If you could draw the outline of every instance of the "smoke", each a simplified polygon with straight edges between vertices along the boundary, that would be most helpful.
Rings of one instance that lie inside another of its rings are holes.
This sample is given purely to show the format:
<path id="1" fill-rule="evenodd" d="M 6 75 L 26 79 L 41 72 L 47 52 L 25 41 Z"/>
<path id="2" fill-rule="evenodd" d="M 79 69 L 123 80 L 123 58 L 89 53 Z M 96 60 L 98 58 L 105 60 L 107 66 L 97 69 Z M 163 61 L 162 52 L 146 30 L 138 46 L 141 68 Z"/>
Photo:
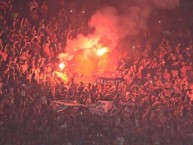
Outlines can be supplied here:
<path id="1" fill-rule="evenodd" d="M 153 3 L 155 7 L 162 9 L 171 9 L 179 7 L 180 3 L 180 0 L 151 0 L 149 1 Z"/>
<path id="2" fill-rule="evenodd" d="M 93 56 L 90 54 L 95 52 L 95 50 L 104 47 L 108 47 L 110 52 L 115 50 L 117 52 L 113 54 L 120 53 L 116 50 L 119 40 L 125 37 L 138 34 L 140 30 L 147 28 L 147 23 L 150 17 L 153 10 L 158 9 L 166 10 L 175 8 L 179 6 L 181 0 L 121 0 L 117 2 L 116 7 L 111 6 L 107 6 L 99 10 L 93 15 L 88 23 L 91 28 L 94 28 L 94 32 L 86 36 L 82 34 L 78 34 L 75 39 L 67 39 L 67 44 L 65 50 L 69 57 L 77 59 L 76 65 L 78 63 L 82 64 L 82 67 L 86 67 L 84 62 L 79 62 L 85 60 L 90 63 L 90 66 L 93 66 L 96 59 L 92 60 Z M 107 58 L 112 62 L 116 62 L 115 54 L 114 56 Z M 111 69 L 109 63 L 105 63 L 108 65 L 107 70 Z M 89 72 L 96 68 L 91 67 L 90 67 Z M 82 52 L 80 56 L 80 51 Z M 105 67 L 102 68 L 105 70 Z M 90 57 L 87 56 L 90 55 Z M 79 69 L 82 70 L 82 68 Z"/>
<path id="3" fill-rule="evenodd" d="M 133 35 L 137 33 L 137 31 L 136 29 L 139 23 L 140 17 L 139 12 L 140 14 L 140 9 L 137 7 L 131 7 L 128 12 L 129 13 L 120 14 L 119 15 L 118 10 L 112 7 L 105 7 L 105 8 L 99 11 L 92 17 L 90 22 L 89 23 L 90 26 L 94 28 L 95 28 L 95 33 L 98 35 L 102 35 L 100 36 L 104 37 L 111 42 L 116 42 L 127 35 Z"/>
<path id="4" fill-rule="evenodd" d="M 153 9 L 172 9 L 178 7 L 180 3 L 180 0 L 120 0 L 118 4 L 117 2 L 118 7 L 116 7 L 108 6 L 99 10 L 92 16 L 90 21 L 89 22 L 89 26 L 95 29 L 95 30 L 92 34 L 85 36 L 81 34 L 78 35 L 76 39 L 70 40 L 72 39 L 68 39 L 67 42 L 66 50 L 68 53 L 72 53 L 77 51 L 81 49 L 87 49 L 91 48 L 97 44 L 99 44 L 107 46 L 111 48 L 111 49 L 115 48 L 119 40 L 127 36 L 138 34 L 139 31 L 146 28 L 147 22 L 152 13 Z"/>
<path id="5" fill-rule="evenodd" d="M 172 9 L 178 7 L 180 3 L 180 0 L 132 0 L 123 0 L 122 2 L 118 2 L 122 4 L 118 4 L 118 8 L 112 7 L 106 7 L 101 10 L 99 10 L 96 14 L 92 16 L 91 20 L 89 23 L 90 26 L 95 28 L 97 34 L 104 36 L 106 38 L 112 42 L 117 42 L 117 40 L 129 35 L 134 35 L 138 33 L 141 29 L 145 29 L 147 24 L 147 22 L 152 13 L 153 9 Z"/>

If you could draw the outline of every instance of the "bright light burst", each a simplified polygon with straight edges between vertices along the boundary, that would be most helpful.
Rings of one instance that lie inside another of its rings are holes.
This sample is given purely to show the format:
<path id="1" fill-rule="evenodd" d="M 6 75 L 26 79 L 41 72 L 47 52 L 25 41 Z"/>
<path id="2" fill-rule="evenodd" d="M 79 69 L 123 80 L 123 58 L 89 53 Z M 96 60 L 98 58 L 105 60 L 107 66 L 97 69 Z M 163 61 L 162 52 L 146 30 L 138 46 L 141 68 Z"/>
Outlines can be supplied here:
<path id="1" fill-rule="evenodd" d="M 108 52 L 108 48 L 107 47 L 103 47 L 103 48 L 97 50 L 97 55 L 100 56 L 101 56 L 107 53 Z"/>
<path id="2" fill-rule="evenodd" d="M 59 66 L 59 67 L 62 71 L 65 67 L 65 64 L 64 63 L 60 63 Z"/>

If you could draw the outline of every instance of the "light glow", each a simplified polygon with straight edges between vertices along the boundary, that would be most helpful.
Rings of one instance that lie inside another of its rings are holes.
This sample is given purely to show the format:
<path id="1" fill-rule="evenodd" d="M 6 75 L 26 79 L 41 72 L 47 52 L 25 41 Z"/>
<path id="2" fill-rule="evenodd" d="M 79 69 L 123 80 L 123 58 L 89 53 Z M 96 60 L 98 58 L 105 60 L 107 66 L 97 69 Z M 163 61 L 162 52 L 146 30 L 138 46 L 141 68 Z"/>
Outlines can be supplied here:
<path id="1" fill-rule="evenodd" d="M 65 64 L 64 63 L 60 63 L 59 66 L 59 67 L 62 71 L 65 67 Z"/>
<path id="2" fill-rule="evenodd" d="M 98 56 L 102 56 L 108 52 L 108 51 L 107 47 L 104 47 L 102 48 L 97 51 L 97 54 Z"/>

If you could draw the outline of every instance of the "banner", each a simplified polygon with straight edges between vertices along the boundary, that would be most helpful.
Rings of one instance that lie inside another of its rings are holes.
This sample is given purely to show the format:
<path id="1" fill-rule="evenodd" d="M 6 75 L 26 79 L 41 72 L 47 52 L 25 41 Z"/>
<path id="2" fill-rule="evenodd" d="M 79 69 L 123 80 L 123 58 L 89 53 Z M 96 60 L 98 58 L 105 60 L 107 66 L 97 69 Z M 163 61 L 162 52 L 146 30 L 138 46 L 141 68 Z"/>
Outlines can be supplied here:
<path id="1" fill-rule="evenodd" d="M 96 103 L 88 106 L 90 107 L 88 108 L 90 113 L 94 114 L 103 115 L 107 113 L 111 113 L 113 111 L 117 109 L 117 107 L 115 106 L 113 101 L 99 101 Z"/>

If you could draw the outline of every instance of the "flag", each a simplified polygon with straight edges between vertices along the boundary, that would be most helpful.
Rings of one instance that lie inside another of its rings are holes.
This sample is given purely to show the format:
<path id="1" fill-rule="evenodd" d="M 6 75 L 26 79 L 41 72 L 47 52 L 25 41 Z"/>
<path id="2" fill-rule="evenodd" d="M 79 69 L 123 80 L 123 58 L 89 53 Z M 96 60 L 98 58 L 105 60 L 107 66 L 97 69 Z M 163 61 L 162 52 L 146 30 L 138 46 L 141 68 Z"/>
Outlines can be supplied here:
<path id="1" fill-rule="evenodd" d="M 67 111 L 68 110 L 72 109 L 73 111 L 74 107 L 85 107 L 85 105 L 76 103 L 76 102 L 71 101 L 59 100 L 55 100 L 57 101 L 52 101 L 51 103 L 54 110 L 54 111 L 59 112 Z"/>
<path id="2" fill-rule="evenodd" d="M 0 52 L 1 57 L 2 55 L 4 62 L 7 58 L 7 53 L 3 52 Z"/>
<path id="3" fill-rule="evenodd" d="M 27 71 L 28 67 L 28 64 L 25 64 L 21 65 L 23 72 Z"/>
<path id="4" fill-rule="evenodd" d="M 49 44 L 46 44 L 44 48 L 44 51 L 48 57 L 49 56 L 51 55 L 50 47 L 49 49 Z"/>

